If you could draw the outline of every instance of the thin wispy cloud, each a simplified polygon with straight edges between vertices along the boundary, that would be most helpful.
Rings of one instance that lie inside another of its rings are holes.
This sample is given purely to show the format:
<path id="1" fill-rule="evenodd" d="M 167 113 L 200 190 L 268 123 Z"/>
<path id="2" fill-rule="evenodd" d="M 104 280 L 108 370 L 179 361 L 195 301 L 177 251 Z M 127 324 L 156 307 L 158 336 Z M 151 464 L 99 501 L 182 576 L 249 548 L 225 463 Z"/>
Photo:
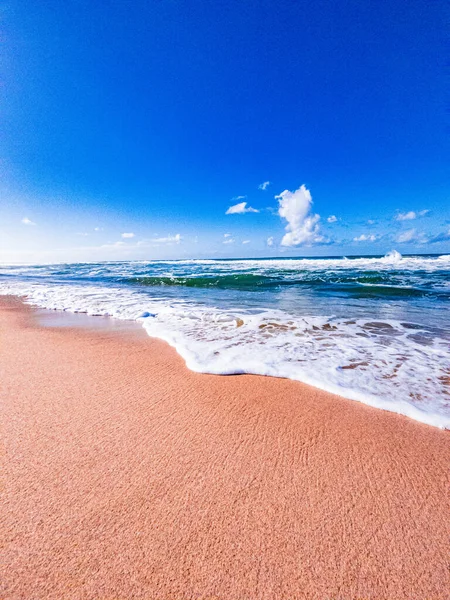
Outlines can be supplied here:
<path id="1" fill-rule="evenodd" d="M 132 247 L 147 248 L 154 248 L 158 247 L 162 245 L 168 245 L 166 246 L 176 245 L 180 244 L 183 238 L 179 233 L 175 235 L 171 235 L 163 236 L 158 237 L 158 234 L 155 234 L 153 238 L 147 239 L 142 239 L 131 245 Z M 130 247 L 129 243 L 126 247 Z M 197 239 L 193 241 L 196 243 Z"/>
<path id="2" fill-rule="evenodd" d="M 224 239 L 223 239 L 222 243 L 225 244 L 233 244 L 235 241 L 235 239 L 233 238 L 231 233 L 225 233 L 223 236 Z"/>
<path id="3" fill-rule="evenodd" d="M 372 234 L 361 234 L 360 236 L 352 238 L 354 242 L 373 242 L 379 239 L 378 235 Z"/>
<path id="4" fill-rule="evenodd" d="M 252 241 L 250 240 L 244 240 L 243 239 L 242 244 L 248 244 Z"/>
<path id="5" fill-rule="evenodd" d="M 271 236 L 267 238 L 266 243 L 268 247 L 272 247 L 274 244 L 274 238 L 275 237 Z"/>
<path id="6" fill-rule="evenodd" d="M 165 237 L 158 237 L 153 239 L 152 242 L 162 244 L 174 244 L 172 243 L 178 244 L 182 241 L 182 237 L 179 233 L 175 235 L 169 235 Z"/>
<path id="7" fill-rule="evenodd" d="M 228 208 L 225 214 L 227 215 L 234 214 L 256 213 L 259 213 L 259 210 L 253 208 L 249 206 L 247 208 L 247 203 L 248 202 L 244 201 L 231 206 Z"/>
<path id="8" fill-rule="evenodd" d="M 419 232 L 414 228 L 413 228 L 406 231 L 402 232 L 397 235 L 396 240 L 399 243 L 426 244 L 429 240 L 427 235 L 423 232 Z"/>
<path id="9" fill-rule="evenodd" d="M 410 211 L 402 213 L 401 212 L 394 216 L 395 220 L 400 221 L 415 220 L 413 219 L 419 218 L 425 216 L 430 212 L 427 208 L 423 210 L 419 211 Z"/>
<path id="10" fill-rule="evenodd" d="M 239 195 L 237 196 L 236 196 L 231 199 L 233 201 L 244 200 L 248 197 L 245 195 Z"/>
<path id="11" fill-rule="evenodd" d="M 281 245 L 290 247 L 304 244 L 307 245 L 323 242 L 324 238 L 320 233 L 320 225 L 319 227 L 320 215 L 311 213 L 312 203 L 312 197 L 310 191 L 303 185 L 293 192 L 286 190 L 274 197 L 279 201 L 279 207 L 278 212 L 279 216 L 287 221 L 286 232 L 281 241 Z"/>
<path id="12" fill-rule="evenodd" d="M 450 241 L 450 227 L 447 232 L 442 232 L 428 239 L 428 242 L 432 244 L 437 243 Z"/>
<path id="13" fill-rule="evenodd" d="M 27 217 L 24 217 L 21 221 L 22 224 L 29 226 L 35 226 L 38 225 Z"/>
<path id="14" fill-rule="evenodd" d="M 121 237 L 127 239 L 136 237 L 134 236 L 136 235 L 132 232 L 126 232 L 121 234 Z"/>
<path id="15" fill-rule="evenodd" d="M 258 189 L 262 190 L 266 190 L 269 186 L 271 183 L 270 181 L 266 181 L 262 183 L 258 186 Z"/>
<path id="16" fill-rule="evenodd" d="M 233 244 L 235 241 L 235 239 L 233 238 L 231 233 L 228 232 L 223 234 L 223 238 L 222 243 L 225 244 Z"/>
<path id="17" fill-rule="evenodd" d="M 408 230 L 401 233 L 397 236 L 396 241 L 399 243 L 406 243 L 411 242 L 416 240 L 416 229 L 412 229 Z"/>
<path id="18" fill-rule="evenodd" d="M 118 247 L 126 246 L 125 242 L 123 241 L 117 241 L 113 243 L 111 242 L 109 242 L 98 247 L 98 248 L 103 249 L 117 248 Z"/>

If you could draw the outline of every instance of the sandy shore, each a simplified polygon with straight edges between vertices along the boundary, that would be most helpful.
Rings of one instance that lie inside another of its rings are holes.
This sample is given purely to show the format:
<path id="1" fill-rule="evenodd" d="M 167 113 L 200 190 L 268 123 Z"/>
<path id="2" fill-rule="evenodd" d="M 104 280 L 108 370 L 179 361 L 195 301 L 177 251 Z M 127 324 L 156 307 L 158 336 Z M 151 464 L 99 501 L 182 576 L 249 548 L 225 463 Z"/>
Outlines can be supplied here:
<path id="1" fill-rule="evenodd" d="M 1 518 L 2 554 L 0 598 L 4 599 L 203 600 L 389 599 L 448 599 L 446 480 L 450 457 L 449 433 L 319 391 L 295 382 L 252 376 L 217 377 L 189 372 L 174 350 L 136 328 L 55 328 L 38 326 L 33 311 L 12 299 L 0 300 L 0 359 L 3 480 Z"/>

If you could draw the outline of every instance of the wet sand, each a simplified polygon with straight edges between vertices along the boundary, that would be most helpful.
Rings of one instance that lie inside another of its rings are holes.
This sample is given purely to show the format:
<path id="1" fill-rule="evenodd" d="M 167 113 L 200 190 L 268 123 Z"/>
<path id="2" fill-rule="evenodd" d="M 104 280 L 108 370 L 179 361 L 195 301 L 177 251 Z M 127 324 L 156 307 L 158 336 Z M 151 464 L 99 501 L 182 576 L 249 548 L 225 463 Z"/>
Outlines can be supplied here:
<path id="1" fill-rule="evenodd" d="M 0 350 L 2 475 L 0 595 L 1 599 L 207 600 L 386 599 L 448 599 L 448 502 L 445 488 L 450 456 L 450 433 L 325 393 L 297 382 L 256 376 L 215 376 L 190 373 L 174 350 L 134 326 L 80 326 L 52 327 L 52 321 L 40 324 L 36 312 L 12 298 L 0 299 Z"/>

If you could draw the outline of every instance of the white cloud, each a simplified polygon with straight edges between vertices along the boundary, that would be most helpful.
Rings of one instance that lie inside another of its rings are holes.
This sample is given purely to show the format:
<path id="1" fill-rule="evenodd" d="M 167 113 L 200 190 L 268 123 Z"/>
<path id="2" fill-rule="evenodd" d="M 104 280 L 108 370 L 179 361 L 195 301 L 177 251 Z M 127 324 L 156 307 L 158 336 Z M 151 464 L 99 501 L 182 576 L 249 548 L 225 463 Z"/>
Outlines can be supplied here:
<path id="1" fill-rule="evenodd" d="M 424 216 L 430 212 L 428 209 L 426 209 L 416 212 L 417 211 L 410 211 L 403 213 L 398 213 L 395 217 L 395 219 L 399 221 L 412 220 Z"/>
<path id="2" fill-rule="evenodd" d="M 170 244 L 174 243 L 178 244 L 182 241 L 182 237 L 179 233 L 175 235 L 169 235 L 166 237 L 161 237 L 152 239 L 151 241 L 155 243 L 163 243 Z"/>
<path id="3" fill-rule="evenodd" d="M 131 238 L 135 237 L 135 234 L 131 232 L 127 233 L 123 233 L 121 234 L 122 238 Z"/>
<path id="4" fill-rule="evenodd" d="M 232 198 L 233 201 L 238 200 L 243 200 L 247 198 L 247 196 L 245 195 L 239 195 L 237 196 Z"/>
<path id="5" fill-rule="evenodd" d="M 236 214 L 253 213 L 257 213 L 260 211 L 251 207 L 247 207 L 247 202 L 244 202 L 246 201 L 230 206 L 227 210 L 225 214 Z"/>
<path id="6" fill-rule="evenodd" d="M 258 186 L 258 189 L 262 190 L 266 190 L 269 186 L 271 183 L 270 181 L 266 181 L 262 183 Z"/>
<path id="7" fill-rule="evenodd" d="M 266 243 L 268 247 L 272 247 L 274 244 L 274 238 L 275 237 L 271 236 L 268 238 L 267 239 Z"/>
<path id="8" fill-rule="evenodd" d="M 311 214 L 312 200 L 310 191 L 303 185 L 293 192 L 286 190 L 274 197 L 279 200 L 279 207 L 278 214 L 288 222 L 286 229 L 287 232 L 282 239 L 281 246 L 296 246 L 302 244 L 310 244 L 321 242 L 325 239 L 319 233 L 320 228 L 319 225 L 320 216 L 317 214 Z"/>
<path id="9" fill-rule="evenodd" d="M 36 224 L 35 222 L 31 221 L 28 217 L 24 217 L 21 221 L 23 225 L 35 226 Z"/>
<path id="10" fill-rule="evenodd" d="M 378 238 L 378 236 L 374 234 L 367 235 L 365 234 L 361 234 L 360 236 L 353 238 L 353 241 L 357 242 L 361 242 L 365 241 L 372 242 L 376 241 Z"/>
<path id="11" fill-rule="evenodd" d="M 101 227 L 96 227 L 95 226 L 94 231 L 99 232 L 97 231 L 101 231 L 104 229 Z"/>
<path id="12" fill-rule="evenodd" d="M 87 232 L 77 232 L 76 235 L 85 237 L 89 235 L 88 234 Z"/>
<path id="13" fill-rule="evenodd" d="M 411 229 L 401 233 L 397 236 L 397 242 L 401 243 L 405 243 L 413 241 L 416 237 L 416 231 L 415 229 Z"/>
<path id="14" fill-rule="evenodd" d="M 418 232 L 413 228 L 398 234 L 396 241 L 399 243 L 416 243 L 420 244 L 427 243 L 428 239 L 424 232 Z"/>
<path id="15" fill-rule="evenodd" d="M 223 239 L 224 238 L 222 243 L 225 244 L 231 244 L 235 242 L 235 239 L 233 238 L 231 233 L 226 233 L 223 235 Z"/>
<path id="16" fill-rule="evenodd" d="M 367 222 L 367 224 L 372 225 L 376 224 L 375 223 L 375 220 L 371 219 L 370 218 Z"/>
<path id="17" fill-rule="evenodd" d="M 170 235 L 163 237 L 157 237 L 158 234 L 154 234 L 154 237 L 150 239 L 142 239 L 138 241 L 134 244 L 128 244 L 127 247 L 151 248 L 155 248 L 159 246 L 164 244 L 168 245 L 179 244 L 184 238 L 179 234 L 174 235 Z"/>
<path id="18" fill-rule="evenodd" d="M 400 213 L 396 215 L 395 219 L 399 221 L 409 220 L 413 220 L 416 219 L 416 214 L 414 211 L 410 211 L 405 213 Z"/>
<path id="19" fill-rule="evenodd" d="M 331 215 L 327 218 L 327 222 L 330 223 L 334 223 L 338 220 L 336 216 L 335 215 Z"/>
<path id="20" fill-rule="evenodd" d="M 250 243 L 251 240 L 244 240 L 243 239 L 242 244 L 246 244 Z"/>

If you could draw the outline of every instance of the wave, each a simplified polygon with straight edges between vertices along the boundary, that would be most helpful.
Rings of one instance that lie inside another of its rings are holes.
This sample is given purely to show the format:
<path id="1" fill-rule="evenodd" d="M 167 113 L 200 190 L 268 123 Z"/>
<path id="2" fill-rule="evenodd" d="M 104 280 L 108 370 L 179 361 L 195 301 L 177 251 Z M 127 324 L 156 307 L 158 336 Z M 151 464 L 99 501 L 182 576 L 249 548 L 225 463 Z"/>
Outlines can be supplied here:
<path id="1" fill-rule="evenodd" d="M 123 283 L 136 284 L 143 286 L 177 286 L 202 288 L 206 287 L 229 288 L 253 288 L 261 286 L 283 284 L 283 280 L 261 275 L 247 274 L 235 274 L 231 275 L 201 276 L 141 276 L 126 278 L 122 280 Z"/>
<path id="2" fill-rule="evenodd" d="M 328 274 L 318 277 L 313 274 L 305 272 L 301 279 L 288 273 L 280 274 L 276 277 L 268 275 L 242 274 L 207 276 L 140 276 L 121 279 L 121 283 L 146 287 L 156 287 L 161 286 L 195 288 L 239 289 L 253 291 L 282 287 L 305 286 L 303 287 L 320 288 L 323 292 L 332 293 L 343 293 L 359 297 L 395 297 L 400 298 L 429 297 L 450 298 L 450 289 L 445 289 L 407 286 L 402 285 L 400 276 L 396 280 L 392 273 L 388 276 L 375 273 L 367 273 L 344 276 L 337 274 Z"/>

